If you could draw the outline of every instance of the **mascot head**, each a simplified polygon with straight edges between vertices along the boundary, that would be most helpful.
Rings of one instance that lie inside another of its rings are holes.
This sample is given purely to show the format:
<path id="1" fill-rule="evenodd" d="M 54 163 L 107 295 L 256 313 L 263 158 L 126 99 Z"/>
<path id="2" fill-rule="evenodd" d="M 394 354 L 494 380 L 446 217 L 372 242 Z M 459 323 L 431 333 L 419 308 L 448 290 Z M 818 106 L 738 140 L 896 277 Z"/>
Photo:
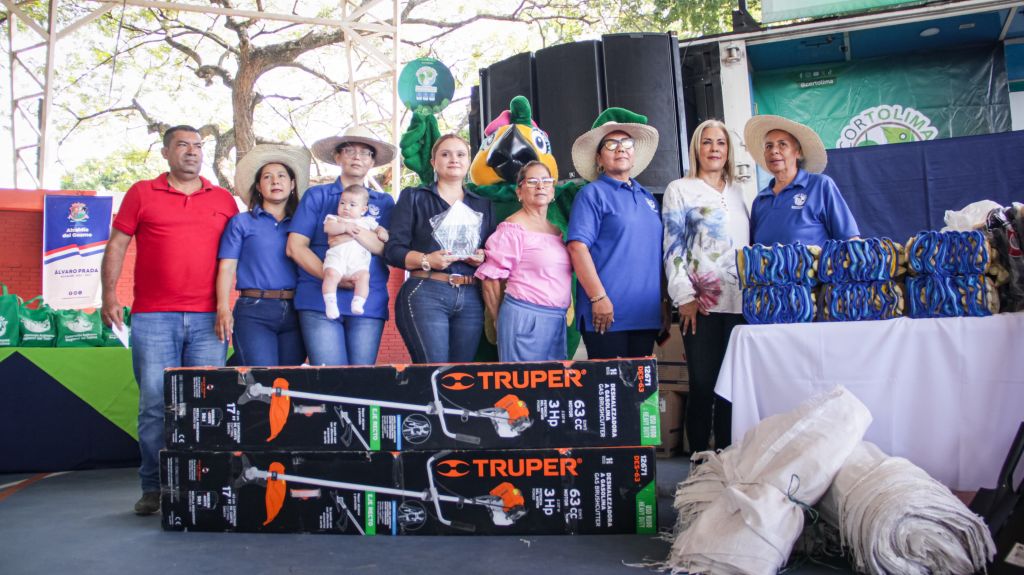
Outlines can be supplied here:
<path id="1" fill-rule="evenodd" d="M 510 109 L 503 112 L 485 128 L 483 140 L 470 168 L 470 178 L 474 184 L 484 186 L 496 184 L 503 181 L 514 183 L 521 167 L 530 161 L 537 160 L 546 165 L 554 178 L 558 179 L 557 164 L 552 154 L 550 141 L 547 134 L 536 125 L 532 118 L 532 110 L 529 102 L 524 96 L 516 96 L 510 103 Z"/>

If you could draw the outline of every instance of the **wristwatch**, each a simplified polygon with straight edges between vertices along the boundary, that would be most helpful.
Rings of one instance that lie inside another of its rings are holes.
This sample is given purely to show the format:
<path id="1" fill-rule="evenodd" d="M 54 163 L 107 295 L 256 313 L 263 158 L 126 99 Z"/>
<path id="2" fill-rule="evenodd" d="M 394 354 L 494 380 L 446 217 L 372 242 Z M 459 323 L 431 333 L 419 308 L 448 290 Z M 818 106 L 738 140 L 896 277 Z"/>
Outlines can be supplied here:
<path id="1" fill-rule="evenodd" d="M 424 253 L 421 259 L 420 266 L 422 270 L 428 272 L 432 269 L 430 264 L 428 260 L 429 254 Z"/>

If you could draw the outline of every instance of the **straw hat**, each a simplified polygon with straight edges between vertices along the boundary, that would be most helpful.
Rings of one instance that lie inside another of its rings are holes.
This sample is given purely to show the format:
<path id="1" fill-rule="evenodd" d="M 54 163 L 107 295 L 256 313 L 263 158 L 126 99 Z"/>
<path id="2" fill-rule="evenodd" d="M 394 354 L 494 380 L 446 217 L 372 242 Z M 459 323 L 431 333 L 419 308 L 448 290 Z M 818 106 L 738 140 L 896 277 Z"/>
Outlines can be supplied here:
<path id="1" fill-rule="evenodd" d="M 747 149 L 759 166 L 770 172 L 764 158 L 764 142 L 766 134 L 774 130 L 784 131 L 792 135 L 800 145 L 804 161 L 803 169 L 812 173 L 822 173 L 827 165 L 827 153 L 824 145 L 818 134 L 812 129 L 805 125 L 783 117 L 774 115 L 759 115 L 751 118 L 746 124 L 744 130 L 744 138 Z"/>
<path id="2" fill-rule="evenodd" d="M 270 163 L 278 163 L 288 166 L 294 171 L 296 187 L 300 198 L 308 186 L 311 158 L 310 154 L 305 148 L 278 144 L 259 144 L 254 147 L 237 162 L 235 174 L 235 191 L 247 206 L 250 200 L 251 187 L 256 177 L 257 172 L 264 166 Z"/>
<path id="3" fill-rule="evenodd" d="M 374 167 L 379 167 L 388 164 L 394 158 L 396 151 L 394 146 L 376 138 L 372 132 L 363 126 L 351 126 L 342 135 L 325 138 L 314 143 L 311 149 L 314 157 L 326 163 L 338 165 L 334 158 L 337 147 L 344 143 L 359 143 L 370 147 L 375 150 L 374 159 Z"/>
<path id="4" fill-rule="evenodd" d="M 659 134 L 654 127 L 647 125 L 647 117 L 622 108 L 612 107 L 602 112 L 594 123 L 591 130 L 578 137 L 573 145 L 572 152 L 573 164 L 578 174 L 587 181 L 595 181 L 600 175 L 595 161 L 599 145 L 608 134 L 618 131 L 624 132 L 634 139 L 634 166 L 630 174 L 634 178 L 644 171 L 651 161 L 657 149 Z"/>

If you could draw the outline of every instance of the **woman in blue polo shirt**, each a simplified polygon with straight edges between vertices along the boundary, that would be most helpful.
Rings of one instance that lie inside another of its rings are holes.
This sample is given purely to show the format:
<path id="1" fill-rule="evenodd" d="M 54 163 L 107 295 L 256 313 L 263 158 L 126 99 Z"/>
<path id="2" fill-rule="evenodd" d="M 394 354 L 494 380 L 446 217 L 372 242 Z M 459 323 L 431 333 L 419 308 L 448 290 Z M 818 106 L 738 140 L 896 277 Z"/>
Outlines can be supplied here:
<path id="1" fill-rule="evenodd" d="M 658 205 L 652 194 L 632 178 L 647 168 L 657 148 L 658 131 L 645 123 L 648 118 L 620 108 L 610 108 L 600 115 L 591 129 L 576 140 L 573 146 L 573 164 L 580 176 L 591 181 L 576 194 L 568 226 L 567 246 L 578 281 L 576 305 L 578 326 L 590 359 L 649 356 L 663 320 L 661 268 L 663 227 Z"/>
<path id="2" fill-rule="evenodd" d="M 248 211 L 237 214 L 229 222 L 221 238 L 218 256 L 220 261 L 216 283 L 217 299 L 216 333 L 221 340 L 226 340 L 232 332 L 235 352 L 239 355 L 241 366 L 299 365 L 305 360 L 306 354 L 293 301 L 297 278 L 296 264 L 287 257 L 285 250 L 291 218 L 297 208 L 300 192 L 306 188 L 311 157 L 306 149 L 289 146 L 262 144 L 254 147 L 238 162 L 235 178 L 236 192 L 249 207 Z M 239 295 L 233 314 L 230 308 L 231 289 L 237 284 Z"/>
<path id="3" fill-rule="evenodd" d="M 829 239 L 846 240 L 858 237 L 859 232 L 855 219 L 833 180 L 822 173 L 827 163 L 827 153 L 819 136 L 807 126 L 779 116 L 762 115 L 751 118 L 745 126 L 744 133 L 747 148 L 760 166 L 774 175 L 772 181 L 757 194 L 752 205 L 750 219 L 750 235 L 753 243 L 766 245 L 799 243 L 821 246 Z"/>

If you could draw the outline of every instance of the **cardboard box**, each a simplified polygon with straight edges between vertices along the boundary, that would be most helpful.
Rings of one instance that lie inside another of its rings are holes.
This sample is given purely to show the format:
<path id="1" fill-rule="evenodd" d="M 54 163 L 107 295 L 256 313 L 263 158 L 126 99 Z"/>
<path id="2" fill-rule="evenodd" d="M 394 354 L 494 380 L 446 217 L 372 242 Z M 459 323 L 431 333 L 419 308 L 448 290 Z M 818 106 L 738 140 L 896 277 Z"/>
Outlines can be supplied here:
<path id="1" fill-rule="evenodd" d="M 555 450 L 490 450 L 392 453 L 318 452 L 166 452 L 161 453 L 163 529 L 191 531 L 299 532 L 374 535 L 489 534 L 599 534 L 626 533 L 655 534 L 657 528 L 654 453 L 652 447 Z"/>
<path id="2" fill-rule="evenodd" d="M 683 450 L 683 417 L 685 402 L 684 395 L 676 391 L 660 390 L 659 395 L 659 402 L 661 421 L 660 425 L 662 441 L 656 451 L 657 457 L 672 457 Z"/>
<path id="3" fill-rule="evenodd" d="M 393 455 L 388 453 L 352 452 L 327 453 L 323 452 L 284 453 L 276 452 L 183 452 L 163 451 L 161 455 L 162 513 L 164 530 L 230 531 L 283 533 L 302 532 L 320 532 L 358 534 L 390 533 L 393 528 L 391 515 L 378 513 L 388 506 L 388 497 L 379 495 L 381 490 L 398 488 Z M 353 480 L 380 487 L 377 492 L 365 493 L 264 477 L 269 472 L 304 476 L 336 481 Z"/>
<path id="4" fill-rule="evenodd" d="M 680 327 L 678 323 L 671 325 L 670 338 L 661 345 L 655 347 L 655 356 L 658 363 L 659 384 L 686 384 L 689 380 L 685 352 L 680 331 Z"/>
<path id="5" fill-rule="evenodd" d="M 398 451 L 485 448 L 524 448 L 658 445 L 660 441 L 657 398 L 658 380 L 654 358 L 624 360 L 499 364 L 276 368 L 183 368 L 168 371 L 165 376 L 165 436 L 168 449 L 259 450 Z"/>

